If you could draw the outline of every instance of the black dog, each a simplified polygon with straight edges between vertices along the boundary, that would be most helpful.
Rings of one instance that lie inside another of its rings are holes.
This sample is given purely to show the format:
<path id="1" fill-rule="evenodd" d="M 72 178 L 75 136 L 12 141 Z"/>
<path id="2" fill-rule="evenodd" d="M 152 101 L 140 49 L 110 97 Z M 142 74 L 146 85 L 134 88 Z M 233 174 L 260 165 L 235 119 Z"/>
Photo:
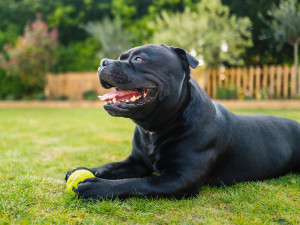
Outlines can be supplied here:
<path id="1" fill-rule="evenodd" d="M 75 191 L 81 197 L 90 198 L 99 198 L 103 197 L 112 198 L 118 197 L 123 198 L 137 195 L 163 197 L 175 197 L 179 198 L 193 195 L 198 193 L 202 185 L 230 185 L 235 182 L 259 180 L 276 177 L 294 171 L 300 171 L 300 124 L 288 119 L 262 115 L 235 115 L 218 103 L 212 101 L 194 80 L 190 78 L 190 67 L 195 68 L 199 62 L 183 49 L 170 47 L 163 45 L 147 45 L 134 48 L 122 54 L 118 60 L 102 59 L 98 75 L 102 86 L 108 89 L 115 87 L 117 92 L 104 95 L 100 98 L 108 102 L 103 106 L 107 112 L 113 116 L 119 116 L 131 118 L 136 124 L 132 145 L 132 153 L 125 161 L 110 163 L 90 170 L 97 177 L 87 179 L 80 183 Z M 77 168 L 66 173 L 66 180 L 73 171 Z"/>

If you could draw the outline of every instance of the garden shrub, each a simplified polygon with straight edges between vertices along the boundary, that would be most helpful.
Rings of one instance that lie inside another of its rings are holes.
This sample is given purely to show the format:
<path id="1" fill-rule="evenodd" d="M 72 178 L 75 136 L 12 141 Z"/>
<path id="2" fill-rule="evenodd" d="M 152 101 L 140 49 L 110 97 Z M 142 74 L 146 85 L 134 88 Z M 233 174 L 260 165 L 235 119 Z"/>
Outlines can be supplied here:
<path id="1" fill-rule="evenodd" d="M 83 99 L 88 100 L 96 100 L 98 99 L 97 95 L 98 96 L 97 92 L 94 90 L 90 90 L 86 91 L 82 94 L 83 98 Z"/>
<path id="2" fill-rule="evenodd" d="M 57 97 L 56 96 L 56 100 L 59 100 L 64 101 L 69 99 L 70 98 L 66 95 L 61 95 Z"/>
<path id="3" fill-rule="evenodd" d="M 220 86 L 217 90 L 217 91 L 216 95 L 217 99 L 237 99 L 238 97 L 238 93 L 237 88 L 231 85 L 228 85 L 228 87 L 222 86 Z"/>
<path id="4" fill-rule="evenodd" d="M 57 63 L 51 70 L 52 72 L 57 73 L 72 71 L 96 71 L 100 63 L 100 57 L 97 57 L 97 53 L 100 51 L 101 45 L 98 40 L 93 37 L 91 37 L 82 42 L 73 42 L 66 46 L 60 45 L 58 49 L 58 58 Z"/>
<path id="5" fill-rule="evenodd" d="M 55 29 L 49 31 L 47 23 L 41 19 L 41 14 L 37 14 L 37 19 L 31 23 L 28 22 L 24 30 L 24 35 L 18 38 L 14 46 L 8 44 L 4 46 L 4 53 L 0 53 L 0 66 L 5 72 L 4 76 L 2 73 L 1 85 L 4 89 L 2 95 L 11 100 L 20 99 L 29 94 L 29 98 L 33 97 L 34 94 L 41 93 L 45 86 L 46 82 L 46 76 L 49 70 L 49 68 L 55 64 L 57 51 L 56 49 L 58 42 L 57 43 L 58 31 Z"/>
<path id="6" fill-rule="evenodd" d="M 27 82 L 23 80 L 18 76 L 7 76 L 5 72 L 6 71 L 0 70 L 0 99 L 3 100 L 16 100 L 29 99 L 33 99 L 35 94 L 35 93 L 39 93 L 43 91 L 43 89 L 35 86 L 32 86 Z"/>

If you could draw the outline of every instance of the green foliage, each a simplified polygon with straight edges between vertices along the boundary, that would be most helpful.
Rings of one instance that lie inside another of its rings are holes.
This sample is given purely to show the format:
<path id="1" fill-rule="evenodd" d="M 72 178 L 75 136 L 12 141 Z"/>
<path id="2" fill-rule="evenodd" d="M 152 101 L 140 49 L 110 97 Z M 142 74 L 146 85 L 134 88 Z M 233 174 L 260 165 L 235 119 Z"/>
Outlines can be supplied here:
<path id="1" fill-rule="evenodd" d="M 22 0 L 15 4 L 21 7 L 28 7 L 30 13 L 40 12 L 45 16 L 50 28 L 56 28 L 60 31 L 59 40 L 62 45 L 67 45 L 72 42 L 84 41 L 87 37 L 87 34 L 81 30 L 78 26 L 78 24 L 93 20 L 100 20 L 106 16 L 110 16 L 112 15 L 110 11 L 111 7 L 111 0 L 100 0 L 102 1 L 94 0 L 72 1 L 68 0 L 48 1 L 40 1 Z M 25 21 L 28 21 L 27 17 L 24 17 Z M 11 0 L 16 1 L 18 0 Z"/>
<path id="2" fill-rule="evenodd" d="M 148 44 L 150 41 L 155 29 L 151 28 L 146 24 L 151 21 L 159 14 L 164 10 L 168 12 L 182 12 L 185 7 L 189 7 L 195 10 L 195 4 L 202 0 L 154 0 L 142 0 L 144 1 L 136 0 L 112 0 L 111 12 L 114 18 L 120 18 L 124 24 L 124 28 L 134 34 L 135 38 L 132 43 L 136 46 L 143 44 Z"/>
<path id="3" fill-rule="evenodd" d="M 250 18 L 252 25 L 251 31 L 252 35 L 253 47 L 251 48 L 247 48 L 245 53 L 241 56 L 244 60 L 247 65 L 253 65 L 276 64 L 281 64 L 286 61 L 290 59 L 289 55 L 293 50 L 287 45 L 279 51 L 277 51 L 276 47 L 278 44 L 269 37 L 262 36 L 262 31 L 268 30 L 268 26 L 266 22 L 270 21 L 271 18 L 268 16 L 267 12 L 272 6 L 274 4 L 278 5 L 280 0 L 271 0 L 273 1 L 265 0 L 222 0 L 223 4 L 227 5 L 230 9 L 230 13 L 235 15 L 239 17 L 246 17 Z"/>
<path id="4" fill-rule="evenodd" d="M 95 167 L 109 162 L 121 160 L 130 154 L 131 146 L 131 140 L 134 130 L 134 125 L 130 119 L 111 117 L 102 109 L 73 108 L 69 109 L 34 109 L 0 109 L 0 116 L 0 205 L 0 224 L 248 224 L 275 224 L 280 221 L 284 224 L 300 224 L 299 212 L 300 178 L 298 174 L 291 174 L 275 179 L 257 182 L 244 182 L 232 186 L 212 187 L 204 186 L 197 197 L 179 200 L 173 199 L 158 199 L 134 198 L 123 200 L 105 201 L 91 201 L 77 199 L 67 194 L 64 177 L 66 171 L 77 166 Z M 286 117 L 300 121 L 300 110 L 276 110 L 240 110 L 235 112 L 244 113 L 260 113 Z"/>
<path id="5" fill-rule="evenodd" d="M 43 90 L 42 88 L 36 86 L 32 86 L 20 77 L 18 76 L 8 76 L 4 70 L 0 70 L 0 100 L 28 100 L 32 99 L 41 100 L 45 100 L 46 96 L 44 95 Z"/>
<path id="6" fill-rule="evenodd" d="M 0 50 L 6 43 L 14 44 L 15 42 L 22 33 L 26 24 L 27 21 L 34 19 L 35 15 L 35 13 L 31 11 L 30 6 L 28 6 L 17 0 L 4 0 L 0 2 Z"/>
<path id="7" fill-rule="evenodd" d="M 90 91 L 86 91 L 82 94 L 83 98 L 83 99 L 88 100 L 97 100 L 98 98 L 97 91 L 93 90 L 88 90 Z"/>
<path id="8" fill-rule="evenodd" d="M 298 50 L 300 42 L 300 5 L 297 5 L 297 0 L 282 0 L 278 8 L 274 6 L 271 10 L 268 11 L 269 16 L 273 19 L 270 24 L 270 27 L 272 31 L 274 39 L 279 43 L 279 47 L 286 43 L 290 45 L 294 47 L 294 55 L 295 75 L 296 79 L 295 86 L 294 98 L 296 98 L 298 93 Z"/>
<path id="9" fill-rule="evenodd" d="M 39 12 L 44 15 L 44 17 L 50 28 L 57 28 L 59 31 L 59 53 L 60 57 L 55 68 L 53 68 L 53 72 L 74 71 L 83 71 L 94 70 L 94 65 L 99 65 L 99 63 L 96 54 L 101 47 L 98 41 L 91 41 L 87 33 L 82 31 L 78 24 L 88 22 L 86 21 L 100 20 L 106 16 L 112 16 L 111 11 L 111 0 L 95 0 L 73 1 L 68 0 L 50 1 L 10 0 L 0 1 L 0 52 L 5 44 L 9 43 L 13 45 L 18 38 L 22 33 L 27 22 L 34 20 L 35 14 Z M 77 65 L 76 63 L 79 57 L 79 62 Z"/>
<path id="10" fill-rule="evenodd" d="M 86 25 L 82 25 L 81 27 L 96 38 L 98 38 L 102 46 L 100 54 L 101 58 L 103 57 L 108 58 L 112 58 L 116 59 L 120 54 L 122 52 L 132 47 L 133 43 L 134 36 L 129 32 L 123 29 L 121 18 L 117 18 L 111 21 L 109 18 L 105 18 L 102 22 L 90 22 Z"/>
<path id="11" fill-rule="evenodd" d="M 252 45 L 250 32 L 251 24 L 250 20 L 247 18 L 238 18 L 235 16 L 229 14 L 229 8 L 221 4 L 220 0 L 203 0 L 197 6 L 196 11 L 192 11 L 190 8 L 186 8 L 183 13 L 173 13 L 162 12 L 161 17 L 157 17 L 155 22 L 149 24 L 151 27 L 156 28 L 153 38 L 154 43 L 165 43 L 171 45 L 175 45 L 186 49 L 199 58 L 209 67 L 213 67 L 217 66 L 221 63 L 227 63 L 231 65 L 239 65 L 243 63 L 239 56 L 249 47 Z"/>
<path id="12" fill-rule="evenodd" d="M 64 101 L 69 99 L 67 95 L 61 95 L 57 97 L 56 100 L 59 100 Z"/>
<path id="13" fill-rule="evenodd" d="M 9 24 L 6 30 L 0 30 L 0 48 L 1 50 L 4 45 L 9 43 L 12 44 L 17 40 L 19 35 L 18 34 L 18 29 L 16 25 L 14 24 Z"/>
<path id="14" fill-rule="evenodd" d="M 58 48 L 58 58 L 57 63 L 50 71 L 58 73 L 60 72 L 75 71 L 96 71 L 99 65 L 100 58 L 96 56 L 102 47 L 97 39 L 93 37 L 88 37 L 85 41 L 79 42 L 72 42 L 68 45 L 64 45 L 60 44 Z"/>
<path id="15" fill-rule="evenodd" d="M 112 20 L 118 17 L 122 20 L 122 29 L 133 34 L 134 39 L 132 42 L 134 46 L 149 43 L 152 39 L 152 36 L 157 29 L 146 25 L 164 10 L 167 14 L 177 13 L 181 13 L 188 7 L 193 12 L 197 11 L 198 4 L 202 0 L 100 0 L 78 0 L 74 1 L 66 0 L 57 0 L 53 1 L 39 0 L 35 1 L 27 0 L 1 0 L 0 5 L 0 49 L 7 43 L 14 44 L 23 31 L 23 29 L 27 22 L 34 20 L 35 14 L 38 12 L 42 13 L 50 28 L 58 28 L 59 32 L 60 51 L 72 51 L 67 49 L 74 45 L 74 49 L 78 47 L 77 44 L 85 41 L 88 37 L 88 33 L 82 31 L 78 24 L 86 24 L 92 21 L 102 21 L 106 16 Z M 264 64 L 290 62 L 291 58 L 292 49 L 289 45 L 285 45 L 278 53 L 275 48 L 278 44 L 269 37 L 264 40 L 261 34 L 263 30 L 267 29 L 267 25 L 264 20 L 270 21 L 271 17 L 266 13 L 274 3 L 277 6 L 280 0 L 265 1 L 259 0 L 222 0 L 223 3 L 229 6 L 230 10 L 230 15 L 235 15 L 239 17 L 249 17 L 253 25 L 251 29 L 253 42 L 255 47 L 248 47 L 240 55 L 247 64 Z M 55 71 L 65 71 L 68 67 L 67 62 L 63 60 L 58 60 L 57 65 L 60 69 L 55 69 Z M 82 62 L 80 71 L 90 70 L 91 66 Z M 73 54 L 73 59 L 68 55 L 69 61 L 76 61 L 78 54 Z M 96 55 L 89 55 L 89 61 L 93 61 Z"/>
<path id="16" fill-rule="evenodd" d="M 216 96 L 217 99 L 237 99 L 238 97 L 238 92 L 237 88 L 232 85 L 228 85 L 227 87 L 223 86 L 222 86 L 217 89 Z"/>
<path id="17" fill-rule="evenodd" d="M 48 33 L 48 27 L 46 23 L 41 19 L 41 15 L 37 15 L 37 20 L 32 23 L 28 24 L 25 28 L 23 36 L 18 39 L 15 46 L 7 45 L 5 47 L 8 58 L 8 60 L 4 54 L 0 54 L 0 66 L 6 71 L 8 75 L 16 75 L 18 76 L 32 87 L 36 86 L 40 88 L 44 88 L 46 81 L 46 75 L 50 68 L 55 62 L 56 49 L 57 45 L 57 30 L 53 30 Z"/>
<path id="18" fill-rule="evenodd" d="M 163 10 L 169 12 L 183 12 L 186 7 L 188 7 L 192 9 L 193 11 L 196 10 L 197 6 L 197 3 L 201 2 L 201 0 L 182 0 L 184 1 L 178 0 L 156 0 L 152 2 L 153 3 L 148 7 L 149 15 L 153 17 L 153 18 L 157 16 L 157 14 L 160 14 Z"/>
<path id="19" fill-rule="evenodd" d="M 24 96 L 25 95 L 29 96 L 31 95 L 32 97 L 32 92 L 39 91 L 41 90 L 37 88 L 34 89 L 36 90 L 31 89 L 30 86 L 19 77 L 17 76 L 7 76 L 5 72 L 6 71 L 0 70 L 0 99 L 5 100 L 21 100 Z"/>
<path id="20" fill-rule="evenodd" d="M 37 93 L 34 95 L 34 99 L 41 101 L 43 101 L 47 99 L 47 97 L 44 92 L 45 91 L 40 91 L 42 92 Z"/>
<path id="21" fill-rule="evenodd" d="M 112 0 L 112 14 L 116 17 L 122 18 L 122 21 L 125 21 L 125 23 L 131 23 L 134 17 L 136 16 L 137 12 L 137 7 L 135 6 L 135 2 L 137 1 L 131 0 Z"/>
<path id="22" fill-rule="evenodd" d="M 287 43 L 293 47 L 296 42 L 300 42 L 300 5 L 297 7 L 297 0 L 282 0 L 277 8 L 274 4 L 270 10 L 268 10 L 268 15 L 273 19 L 269 24 L 274 38 L 281 46 L 285 43 Z"/>

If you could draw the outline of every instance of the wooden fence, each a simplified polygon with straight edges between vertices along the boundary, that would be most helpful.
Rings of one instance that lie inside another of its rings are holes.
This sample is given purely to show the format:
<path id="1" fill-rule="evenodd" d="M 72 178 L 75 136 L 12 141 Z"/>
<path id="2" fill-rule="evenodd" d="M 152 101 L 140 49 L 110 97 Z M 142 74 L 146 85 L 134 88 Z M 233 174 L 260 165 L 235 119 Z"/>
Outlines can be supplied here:
<path id="1" fill-rule="evenodd" d="M 293 97 L 295 85 L 294 67 L 290 66 L 265 66 L 263 67 L 239 67 L 223 68 L 210 72 L 206 80 L 205 89 L 209 96 L 215 99 L 220 96 L 222 89 L 229 89 L 233 91 L 236 98 L 243 99 L 247 98 L 260 99 L 285 99 Z M 106 89 L 102 88 L 98 80 L 97 72 L 90 73 L 77 73 L 55 74 L 48 74 L 48 83 L 46 89 L 46 95 L 53 99 L 63 95 L 67 96 L 71 99 L 82 99 L 84 92 L 92 90 L 96 91 L 100 95 L 107 93 Z M 192 76 L 201 84 L 201 79 L 203 78 L 201 70 L 197 69 L 192 71 Z M 300 78 L 299 80 L 299 88 L 300 86 Z M 300 89 L 298 95 L 300 95 Z"/>
<path id="2" fill-rule="evenodd" d="M 46 95 L 53 99 L 57 98 L 61 96 L 68 96 L 69 99 L 83 99 L 83 93 L 87 91 L 92 91 L 90 90 L 96 91 L 100 96 L 108 92 L 103 88 L 102 88 L 98 80 L 97 72 L 90 72 L 88 73 L 75 73 L 53 74 L 48 74 L 47 79 L 47 85 L 45 91 Z"/>
<path id="3" fill-rule="evenodd" d="M 253 67 L 240 67 L 222 68 L 218 70 L 211 71 L 208 76 L 206 82 L 205 89 L 209 96 L 213 98 L 218 98 L 218 92 L 221 92 L 222 88 L 234 90 L 236 93 L 236 98 L 243 99 L 249 98 L 258 99 L 286 99 L 290 98 L 294 96 L 295 86 L 296 79 L 294 75 L 294 66 L 273 66 Z M 298 87 L 298 97 L 300 94 L 300 89 Z M 298 81 L 300 87 L 300 79 Z M 298 70 L 300 72 L 300 65 Z"/>

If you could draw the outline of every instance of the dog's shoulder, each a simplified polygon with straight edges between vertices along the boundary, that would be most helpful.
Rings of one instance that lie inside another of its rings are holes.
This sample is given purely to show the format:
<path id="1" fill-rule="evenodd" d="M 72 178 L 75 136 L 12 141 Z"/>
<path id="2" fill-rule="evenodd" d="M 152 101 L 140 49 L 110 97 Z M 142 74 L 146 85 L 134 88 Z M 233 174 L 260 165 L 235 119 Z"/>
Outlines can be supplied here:
<path id="1" fill-rule="evenodd" d="M 209 96 L 206 93 L 199 85 L 195 80 L 191 79 L 190 82 L 190 97 L 191 95 L 190 103 L 186 109 L 184 117 L 188 118 L 191 120 L 196 120 L 198 121 L 203 120 L 203 122 L 208 123 L 217 120 L 221 120 L 225 121 L 231 119 L 229 118 L 234 117 L 234 114 L 221 104 L 217 102 L 211 100 Z"/>

